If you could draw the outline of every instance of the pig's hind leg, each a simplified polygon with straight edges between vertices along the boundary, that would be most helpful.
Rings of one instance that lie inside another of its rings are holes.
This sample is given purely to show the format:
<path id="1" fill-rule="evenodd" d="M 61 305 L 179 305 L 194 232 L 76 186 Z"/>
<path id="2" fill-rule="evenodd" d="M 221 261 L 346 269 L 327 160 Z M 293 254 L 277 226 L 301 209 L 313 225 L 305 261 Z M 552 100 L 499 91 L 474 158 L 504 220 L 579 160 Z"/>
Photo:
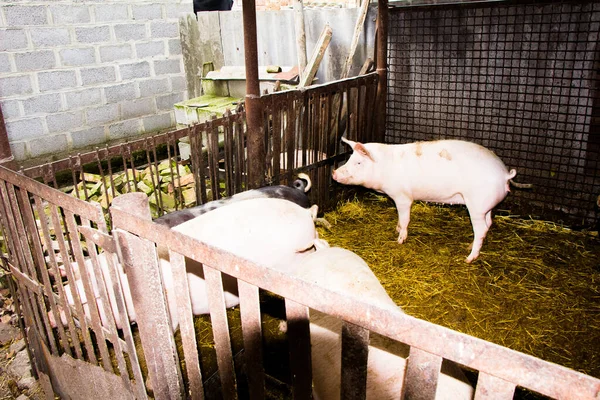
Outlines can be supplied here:
<path id="1" fill-rule="evenodd" d="M 395 230 L 399 233 L 398 239 L 398 243 L 401 244 L 406 240 L 408 233 L 407 229 L 410 221 L 410 216 L 412 201 L 404 199 L 394 199 L 397 209 L 399 219 Z"/>
<path id="2" fill-rule="evenodd" d="M 473 210 L 467 203 L 467 207 L 469 211 L 471 222 L 473 228 L 474 236 L 474 240 L 471 246 L 471 251 L 469 255 L 466 260 L 467 263 L 470 263 L 475 260 L 479 256 L 481 247 L 489 229 L 491 225 L 491 209 L 486 212 L 481 212 Z"/>

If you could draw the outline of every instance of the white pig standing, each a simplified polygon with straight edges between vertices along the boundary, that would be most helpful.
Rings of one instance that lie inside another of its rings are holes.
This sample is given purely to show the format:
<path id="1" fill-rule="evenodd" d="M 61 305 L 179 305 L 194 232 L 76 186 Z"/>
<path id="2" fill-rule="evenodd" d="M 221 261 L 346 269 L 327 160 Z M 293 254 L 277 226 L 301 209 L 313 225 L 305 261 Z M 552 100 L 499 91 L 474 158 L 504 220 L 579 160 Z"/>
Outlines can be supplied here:
<path id="1" fill-rule="evenodd" d="M 333 172 L 333 179 L 343 184 L 360 185 L 389 195 L 396 204 L 399 220 L 397 225 L 398 243 L 403 243 L 407 237 L 411 206 L 414 200 L 451 204 L 465 204 L 470 214 L 474 235 L 471 252 L 465 261 L 469 263 L 477 258 L 488 230 L 492 223 L 491 210 L 504 199 L 509 191 L 509 183 L 516 174 L 514 169 L 508 171 L 505 165 L 494 153 L 482 146 L 471 142 L 455 140 L 444 140 L 396 145 L 389 145 L 377 143 L 359 143 L 342 138 L 353 150 L 353 154 L 345 165 Z"/>
<path id="2" fill-rule="evenodd" d="M 296 259 L 318 248 L 328 247 L 327 242 L 319 238 L 313 222 L 317 212 L 317 205 L 307 209 L 287 200 L 268 198 L 259 198 L 234 203 L 201 215 L 172 229 L 266 267 L 287 271 Z M 193 315 L 208 314 L 207 288 L 202 266 L 191 259 L 186 259 L 186 268 Z M 173 286 L 172 270 L 168 258 L 168 250 L 159 247 L 158 254 L 173 330 L 177 329 L 179 322 Z M 115 316 L 115 322 L 118 328 L 122 327 L 114 295 L 110 290 L 113 286 L 110 281 L 105 252 L 98 256 L 104 278 L 107 283 L 111 311 Z M 117 265 L 130 322 L 136 321 L 136 316 L 126 274 L 120 265 Z M 237 293 L 237 281 L 233 278 L 223 274 L 226 307 L 232 307 L 240 303 Z M 84 305 L 85 314 L 89 317 L 89 307 L 80 277 L 76 280 L 76 287 Z M 106 315 L 103 310 L 97 285 L 92 279 L 95 299 L 99 307 L 102 324 L 106 324 Z M 68 302 L 74 304 L 69 284 L 65 286 Z M 86 269 L 91 272 L 91 261 L 86 259 Z M 73 263 L 73 267 L 78 276 L 77 264 Z M 64 324 L 66 324 L 64 313 L 60 312 Z M 51 314 L 51 324 L 56 325 Z"/>
<path id="3" fill-rule="evenodd" d="M 354 253 L 345 249 L 333 247 L 308 254 L 294 265 L 294 274 L 302 279 L 341 293 L 350 298 L 388 308 L 401 311 L 387 293 L 364 260 Z M 336 318 L 310 308 L 310 323 L 313 394 L 314 398 L 320 400 L 339 400 L 341 380 L 341 334 L 342 322 Z M 400 398 L 409 350 L 409 346 L 392 340 L 383 336 L 371 332 L 367 367 L 367 399 L 382 400 Z M 474 389 L 458 366 L 454 363 L 445 361 L 442 366 L 435 399 L 462 400 L 473 399 Z"/>

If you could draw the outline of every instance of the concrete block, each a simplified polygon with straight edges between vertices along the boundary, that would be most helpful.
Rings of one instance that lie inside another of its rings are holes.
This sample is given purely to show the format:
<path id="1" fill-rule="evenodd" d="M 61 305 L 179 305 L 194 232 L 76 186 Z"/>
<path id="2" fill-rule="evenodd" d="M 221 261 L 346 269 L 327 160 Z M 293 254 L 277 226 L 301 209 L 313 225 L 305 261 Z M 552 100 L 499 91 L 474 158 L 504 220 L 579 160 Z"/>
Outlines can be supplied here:
<path id="1" fill-rule="evenodd" d="M 30 116 L 37 114 L 42 114 L 55 113 L 63 110 L 60 93 L 52 93 L 50 94 L 39 95 L 22 100 L 23 109 L 25 115 Z"/>
<path id="2" fill-rule="evenodd" d="M 95 107 L 91 107 L 86 110 L 86 119 L 88 125 L 98 125 L 105 124 L 110 122 L 117 121 L 120 117 L 119 109 L 119 105 L 115 103 L 112 103 L 101 106 Z"/>
<path id="3" fill-rule="evenodd" d="M 40 72 L 38 74 L 38 82 L 40 91 L 45 91 L 63 89 L 67 88 L 76 87 L 77 83 L 76 74 L 74 70 L 52 70 L 54 71 Z"/>
<path id="4" fill-rule="evenodd" d="M 107 22 L 112 21 L 125 20 L 130 19 L 129 10 L 127 4 L 100 4 L 95 6 L 95 22 Z"/>
<path id="5" fill-rule="evenodd" d="M 216 115 L 220 117 L 224 114 L 227 109 L 233 110 L 241 99 L 240 98 L 213 96 L 215 95 L 205 95 L 190 100 L 179 102 L 173 105 L 175 112 L 176 123 L 179 124 L 188 125 L 206 121 L 210 119 L 212 115 Z"/>
<path id="6" fill-rule="evenodd" d="M 34 47 L 39 48 L 62 46 L 67 45 L 71 43 L 71 39 L 67 28 L 49 28 L 41 27 L 39 28 L 34 28 L 30 29 L 30 33 L 32 42 Z"/>
<path id="7" fill-rule="evenodd" d="M 82 127 L 84 123 L 84 111 L 71 111 L 69 112 L 59 113 L 48 115 L 47 114 L 46 118 L 49 133 L 63 132 L 68 131 Z"/>
<path id="8" fill-rule="evenodd" d="M 61 134 L 44 136 L 39 138 L 33 139 L 29 142 L 29 149 L 31 157 L 36 157 L 56 153 L 66 152 L 68 148 L 68 144 L 67 135 L 64 133 Z"/>
<path id="9" fill-rule="evenodd" d="M 97 127 L 89 128 L 74 131 L 70 132 L 72 148 L 75 149 L 79 149 L 106 142 L 105 129 L 102 125 Z"/>
<path id="10" fill-rule="evenodd" d="M 156 113 L 156 107 L 155 103 L 154 98 L 143 98 L 129 101 L 126 101 L 121 104 L 121 111 L 123 119 L 129 119 L 143 116 Z"/>
<path id="11" fill-rule="evenodd" d="M 178 38 L 179 34 L 178 23 L 174 22 L 152 21 L 150 25 L 151 37 L 154 38 Z"/>
<path id="12" fill-rule="evenodd" d="M 128 83 L 110 86 L 104 88 L 105 96 L 107 102 L 112 103 L 120 102 L 120 101 L 133 99 L 137 97 L 136 84 L 132 82 Z"/>
<path id="13" fill-rule="evenodd" d="M 0 29 L 0 51 L 25 49 L 28 45 L 28 42 L 26 32 L 24 29 Z"/>
<path id="14" fill-rule="evenodd" d="M 172 112 L 171 112 L 145 117 L 142 120 L 145 133 L 146 132 L 154 132 L 162 130 L 167 130 L 173 126 L 172 119 Z"/>
<path id="15" fill-rule="evenodd" d="M 100 88 L 90 88 L 92 89 L 87 89 L 68 92 L 65 94 L 67 107 L 68 109 L 72 109 L 89 106 L 102 104 L 102 93 Z"/>
<path id="16" fill-rule="evenodd" d="M 5 120 L 9 120 L 21 117 L 23 115 L 21 111 L 20 102 L 19 100 L 2 100 L 0 102 L 2 109 L 3 116 Z"/>
<path id="17" fill-rule="evenodd" d="M 171 93 L 161 96 L 157 96 L 156 99 L 157 109 L 160 111 L 171 110 L 176 103 L 183 101 L 183 93 Z"/>
<path id="18" fill-rule="evenodd" d="M 141 120 L 137 119 L 133 119 L 116 123 L 109 126 L 109 140 L 118 139 L 135 136 L 142 132 Z"/>
<path id="19" fill-rule="evenodd" d="M 100 54 L 101 62 L 109 62 L 116 61 L 125 60 L 133 58 L 133 53 L 131 44 L 122 44 L 120 45 L 109 45 L 100 47 Z"/>
<path id="20" fill-rule="evenodd" d="M 162 40 L 160 41 L 155 41 L 143 43 L 136 43 L 135 45 L 136 53 L 138 58 L 142 58 L 160 56 L 165 56 L 165 44 Z"/>
<path id="21" fill-rule="evenodd" d="M 109 26 L 105 25 L 100 26 L 86 27 L 75 27 L 75 36 L 77 41 L 83 43 L 93 43 L 106 42 L 111 39 L 110 30 Z"/>
<path id="22" fill-rule="evenodd" d="M 146 37 L 146 25 L 143 23 L 132 23 L 128 24 L 118 24 L 114 26 L 115 36 L 118 42 L 123 42 L 135 40 L 135 41 L 144 40 Z"/>
<path id="23" fill-rule="evenodd" d="M 121 73 L 121 79 L 128 80 L 138 78 L 146 78 L 151 76 L 151 72 L 150 65 L 147 61 L 138 62 L 129 64 L 125 64 L 119 65 L 120 75 Z"/>
<path id="24" fill-rule="evenodd" d="M 24 95 L 29 94 L 33 92 L 31 77 L 28 75 L 18 75 L 20 76 L 0 77 L 0 98 L 5 98 L 14 95 Z"/>
<path id="25" fill-rule="evenodd" d="M 190 0 L 190 2 L 184 2 L 177 4 L 169 4 L 166 8 L 166 18 L 179 18 L 183 14 L 193 14 L 193 4 Z"/>
<path id="26" fill-rule="evenodd" d="M 29 139 L 41 136 L 45 134 L 45 130 L 42 117 L 33 117 L 35 118 L 30 118 L 6 122 L 6 127 L 8 135 L 8 138 L 10 142 Z"/>
<path id="27" fill-rule="evenodd" d="M 169 51 L 169 55 L 180 55 L 182 54 L 182 50 L 181 43 L 180 39 L 169 39 L 168 41 Z"/>
<path id="28" fill-rule="evenodd" d="M 96 63 L 96 59 L 95 50 L 93 47 L 89 47 L 85 48 L 72 48 L 62 49 L 58 52 L 63 66 L 73 66 L 90 65 Z"/>
<path id="29" fill-rule="evenodd" d="M 11 151 L 13 156 L 15 160 L 20 161 L 29 158 L 29 155 L 27 150 L 26 143 L 25 141 L 19 141 L 15 142 L 11 142 L 10 145 Z"/>
<path id="30" fill-rule="evenodd" d="M 162 18 L 162 4 L 145 4 L 143 5 L 132 5 L 132 14 L 134 20 L 154 20 Z M 171 4 L 168 5 L 171 6 Z"/>
<path id="31" fill-rule="evenodd" d="M 141 81 L 139 83 L 140 93 L 140 97 L 148 97 L 160 94 L 170 93 L 170 87 L 168 78 L 160 78 L 158 79 L 152 79 Z"/>
<path id="32" fill-rule="evenodd" d="M 49 8 L 52 15 L 53 19 L 55 25 L 67 25 L 76 24 L 87 23 L 91 22 L 90 8 L 86 5 L 51 5 L 47 8 Z"/>
<path id="33" fill-rule="evenodd" d="M 181 64 L 181 60 L 179 57 L 178 59 L 156 60 L 153 61 L 154 65 L 154 70 L 156 75 L 171 74 L 178 74 L 182 72 Z"/>
<path id="34" fill-rule="evenodd" d="M 171 90 L 174 92 L 182 92 L 187 90 L 187 82 L 185 77 L 183 76 L 170 76 L 169 78 L 171 82 Z"/>
<path id="35" fill-rule="evenodd" d="M 92 68 L 86 69 L 82 69 L 80 72 L 83 85 L 92 85 L 101 83 L 116 82 L 116 72 L 114 66 L 107 66 L 105 67 Z"/>
<path id="36" fill-rule="evenodd" d="M 36 51 L 32 51 L 23 53 L 14 53 L 16 70 L 20 72 L 42 70 L 49 70 L 56 67 L 56 59 L 53 51 L 49 50 L 40 50 Z"/>
<path id="37" fill-rule="evenodd" d="M 0 73 L 7 73 L 12 71 L 11 59 L 11 55 L 7 53 L 0 53 Z"/>
<path id="38" fill-rule="evenodd" d="M 41 25 L 44 25 L 48 23 L 48 17 L 46 9 L 47 7 L 43 5 L 27 6 L 29 5 L 9 5 L 7 6 L 3 6 L 6 23 L 7 26 Z"/>

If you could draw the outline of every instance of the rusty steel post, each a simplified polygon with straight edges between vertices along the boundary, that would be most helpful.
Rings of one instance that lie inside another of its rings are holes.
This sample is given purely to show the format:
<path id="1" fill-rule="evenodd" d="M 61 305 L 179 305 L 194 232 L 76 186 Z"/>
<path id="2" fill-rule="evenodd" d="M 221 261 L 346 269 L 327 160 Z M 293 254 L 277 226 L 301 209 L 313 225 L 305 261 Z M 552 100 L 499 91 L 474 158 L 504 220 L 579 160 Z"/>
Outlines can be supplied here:
<path id="1" fill-rule="evenodd" d="M 387 43 L 389 19 L 388 0 L 379 0 L 378 6 L 377 29 L 376 58 L 376 66 L 379 77 L 377 89 L 376 102 L 376 110 L 377 114 L 375 120 L 375 134 L 377 142 L 385 142 L 386 120 L 387 77 Z"/>
<path id="2" fill-rule="evenodd" d="M 16 169 L 16 165 L 11 150 L 6 127 L 5 124 L 1 104 L 0 106 L 0 164 L 8 168 L 12 169 Z"/>
<path id="3" fill-rule="evenodd" d="M 259 187 L 264 185 L 265 175 L 265 161 L 264 134 L 261 129 L 262 123 L 262 105 L 260 99 L 260 88 L 258 76 L 258 55 L 257 44 L 256 15 L 255 0 L 245 0 L 242 5 L 243 17 L 243 24 L 245 55 L 246 81 L 246 92 L 245 101 L 246 105 L 248 164 L 248 180 L 250 189 Z"/>

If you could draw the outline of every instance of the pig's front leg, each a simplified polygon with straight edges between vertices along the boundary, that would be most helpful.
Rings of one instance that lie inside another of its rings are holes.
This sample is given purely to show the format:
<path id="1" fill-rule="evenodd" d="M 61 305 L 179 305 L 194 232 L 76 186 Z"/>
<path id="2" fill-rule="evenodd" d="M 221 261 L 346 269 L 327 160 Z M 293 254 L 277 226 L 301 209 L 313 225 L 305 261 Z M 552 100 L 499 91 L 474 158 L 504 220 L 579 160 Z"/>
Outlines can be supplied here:
<path id="1" fill-rule="evenodd" d="M 398 243 L 401 244 L 406 240 L 408 233 L 407 229 L 410 221 L 410 215 L 412 203 L 412 200 L 402 197 L 400 198 L 395 198 L 394 200 L 397 208 L 399 220 L 396 229 L 399 234 L 398 239 Z"/>

